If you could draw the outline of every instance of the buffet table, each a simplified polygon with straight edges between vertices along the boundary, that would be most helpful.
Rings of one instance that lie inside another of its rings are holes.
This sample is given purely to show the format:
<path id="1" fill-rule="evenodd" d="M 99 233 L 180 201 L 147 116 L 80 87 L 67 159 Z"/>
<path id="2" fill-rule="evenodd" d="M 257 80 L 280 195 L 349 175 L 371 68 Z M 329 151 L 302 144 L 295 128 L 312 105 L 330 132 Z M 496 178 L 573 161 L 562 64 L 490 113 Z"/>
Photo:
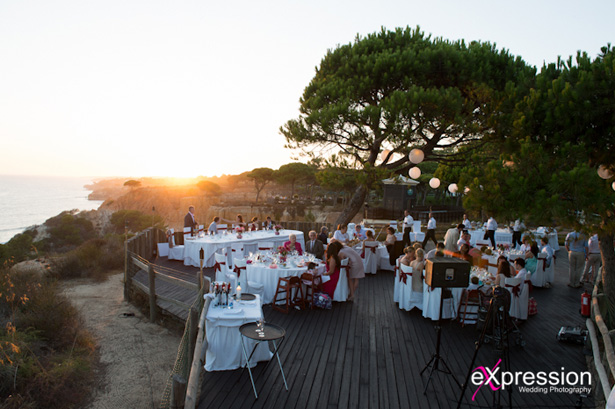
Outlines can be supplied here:
<path id="1" fill-rule="evenodd" d="M 257 295 L 255 300 L 236 302 L 232 309 L 215 306 L 211 302 L 206 317 L 206 331 L 208 346 L 206 353 L 205 370 L 209 371 L 232 370 L 242 367 L 246 362 L 242 352 L 240 326 L 246 323 L 255 322 L 263 318 L 262 309 Z M 266 343 L 259 343 L 253 340 L 245 339 L 246 348 L 251 349 L 258 343 L 250 364 L 254 367 L 258 361 L 269 361 L 273 355 Z"/>
<path id="2" fill-rule="evenodd" d="M 305 249 L 304 232 L 284 229 L 280 231 L 280 235 L 276 235 L 274 230 L 265 230 L 250 232 L 244 232 L 241 239 L 237 239 L 237 233 L 223 234 L 193 238 L 186 238 L 184 244 L 184 264 L 189 266 L 200 267 L 199 250 L 204 249 L 204 267 L 211 267 L 215 265 L 214 253 L 225 248 L 229 249 L 229 255 L 231 245 L 235 243 L 239 243 L 243 244 L 245 254 L 257 251 L 257 244 L 260 242 L 273 242 L 276 247 L 289 240 L 289 234 L 295 234 L 297 238 L 297 242 L 301 244 L 302 249 Z"/>

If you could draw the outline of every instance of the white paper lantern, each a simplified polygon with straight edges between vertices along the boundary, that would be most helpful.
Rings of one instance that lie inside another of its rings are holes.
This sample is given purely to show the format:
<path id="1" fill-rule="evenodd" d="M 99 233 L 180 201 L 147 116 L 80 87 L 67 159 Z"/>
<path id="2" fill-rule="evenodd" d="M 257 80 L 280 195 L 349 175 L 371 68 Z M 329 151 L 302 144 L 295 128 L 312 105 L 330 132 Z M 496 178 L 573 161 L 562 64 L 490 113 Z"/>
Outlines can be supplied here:
<path id="1" fill-rule="evenodd" d="M 390 150 L 386 149 L 382 151 L 381 156 L 381 160 L 384 161 L 385 161 L 390 152 Z"/>
<path id="2" fill-rule="evenodd" d="M 615 189 L 615 182 L 613 182 L 612 187 L 614 191 Z"/>
<path id="3" fill-rule="evenodd" d="M 458 191 L 458 187 L 457 184 L 453 183 L 448 186 L 449 193 L 456 193 Z"/>
<path id="4" fill-rule="evenodd" d="M 424 154 L 422 150 L 418 149 L 414 148 L 416 149 L 412 149 L 409 155 L 409 158 L 412 163 L 417 164 L 421 163 L 422 162 L 424 158 Z"/>
<path id="5" fill-rule="evenodd" d="M 437 178 L 431 178 L 429 182 L 429 185 L 433 188 L 435 189 L 439 187 L 440 185 L 440 180 Z"/>
<path id="6" fill-rule="evenodd" d="M 464 192 L 466 194 L 470 192 L 470 188 L 469 187 L 465 187 Z"/>
<path id="7" fill-rule="evenodd" d="M 421 175 L 421 171 L 420 168 L 416 167 L 412 167 L 409 172 L 409 176 L 414 179 L 418 179 Z"/>
<path id="8" fill-rule="evenodd" d="M 610 179 L 613 175 L 612 171 L 603 165 L 600 165 L 597 171 L 598 175 L 603 179 Z"/>

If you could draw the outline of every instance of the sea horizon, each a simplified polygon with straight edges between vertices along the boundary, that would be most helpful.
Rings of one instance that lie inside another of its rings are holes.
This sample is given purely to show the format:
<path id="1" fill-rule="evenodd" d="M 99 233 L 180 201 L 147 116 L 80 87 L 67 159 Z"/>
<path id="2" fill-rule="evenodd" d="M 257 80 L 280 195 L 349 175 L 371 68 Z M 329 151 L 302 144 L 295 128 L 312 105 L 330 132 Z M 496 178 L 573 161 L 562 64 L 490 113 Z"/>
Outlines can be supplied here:
<path id="1" fill-rule="evenodd" d="M 88 196 L 91 191 L 84 187 L 101 177 L 97 177 L 34 175 L 0 175 L 0 231 L 0 243 L 4 244 L 17 234 L 21 233 L 30 227 L 42 224 L 48 219 L 66 211 L 77 209 L 81 211 L 97 209 L 104 202 L 99 200 L 89 200 Z"/>

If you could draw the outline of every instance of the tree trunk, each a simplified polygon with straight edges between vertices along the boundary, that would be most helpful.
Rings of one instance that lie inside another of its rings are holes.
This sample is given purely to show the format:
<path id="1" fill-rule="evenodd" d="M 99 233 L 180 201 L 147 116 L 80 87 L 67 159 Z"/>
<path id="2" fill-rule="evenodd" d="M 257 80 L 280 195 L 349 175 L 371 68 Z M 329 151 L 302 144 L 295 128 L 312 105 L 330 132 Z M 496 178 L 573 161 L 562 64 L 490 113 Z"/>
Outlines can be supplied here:
<path id="1" fill-rule="evenodd" d="M 613 246 L 614 233 L 610 233 L 608 234 L 599 234 L 599 242 L 602 259 L 602 280 L 605 296 L 609 303 L 610 304 L 615 304 L 615 250 Z M 614 306 L 609 306 L 612 312 Z"/>
<path id="2" fill-rule="evenodd" d="M 359 185 L 355 191 L 350 202 L 344 209 L 338 218 L 335 223 L 336 227 L 339 224 L 346 224 L 350 222 L 353 218 L 360 210 L 364 203 L 365 199 L 367 195 L 367 190 L 365 186 Z"/>

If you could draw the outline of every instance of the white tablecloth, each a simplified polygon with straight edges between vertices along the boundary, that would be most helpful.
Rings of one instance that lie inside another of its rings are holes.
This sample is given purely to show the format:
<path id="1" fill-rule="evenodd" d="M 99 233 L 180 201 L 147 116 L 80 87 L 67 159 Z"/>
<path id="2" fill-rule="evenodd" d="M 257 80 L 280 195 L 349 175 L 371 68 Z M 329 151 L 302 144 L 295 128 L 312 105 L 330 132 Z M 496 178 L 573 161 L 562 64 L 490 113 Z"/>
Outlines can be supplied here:
<path id="1" fill-rule="evenodd" d="M 200 266 L 199 252 L 201 248 L 204 250 L 204 267 L 212 267 L 215 263 L 213 254 L 224 248 L 230 248 L 232 243 L 242 243 L 246 254 L 249 252 L 256 252 L 258 242 L 273 242 L 276 247 L 289 240 L 289 234 L 295 234 L 303 250 L 305 250 L 304 234 L 300 231 L 290 230 L 283 229 L 279 235 L 275 235 L 275 231 L 269 230 L 265 230 L 243 233 L 242 238 L 238 240 L 235 233 L 226 235 L 222 234 L 193 239 L 185 240 L 184 257 L 184 264 L 196 267 Z"/>
<path id="2" fill-rule="evenodd" d="M 496 244 L 508 244 L 512 245 L 512 233 L 507 229 L 497 229 L 495 233 L 495 238 Z M 471 236 L 471 245 L 476 246 L 477 241 L 485 241 L 489 243 L 489 247 L 491 242 L 489 239 L 485 240 L 484 239 L 485 230 L 469 230 L 468 232 Z"/>
<path id="3" fill-rule="evenodd" d="M 394 266 L 390 264 L 389 259 L 389 255 L 388 251 L 386 247 L 383 243 L 379 243 L 377 250 L 376 248 L 377 264 L 377 270 L 383 270 L 394 271 Z M 357 253 L 361 254 L 362 250 L 362 245 L 360 244 L 353 248 Z"/>
<path id="4" fill-rule="evenodd" d="M 442 293 L 442 288 L 434 288 L 430 290 L 430 288 L 427 284 L 423 283 L 423 305 L 422 316 L 437 321 L 439 317 L 440 298 Z M 452 297 L 444 300 L 443 304 L 442 319 L 454 319 L 457 315 L 459 303 L 464 289 L 462 288 L 451 288 Z"/>
<path id="5" fill-rule="evenodd" d="M 249 281 L 253 281 L 262 284 L 264 288 L 263 304 L 269 304 L 273 302 L 278 281 L 282 277 L 299 276 L 307 271 L 307 267 L 296 267 L 290 266 L 287 268 L 278 267 L 274 269 L 270 268 L 270 264 L 260 263 L 248 264 L 246 272 Z M 321 275 L 325 270 L 325 264 L 319 264 L 316 271 Z"/>
<path id="6" fill-rule="evenodd" d="M 246 364 L 242 349 L 239 327 L 245 323 L 254 322 L 262 317 L 262 309 L 257 295 L 257 299 L 249 302 L 243 301 L 235 304 L 234 309 L 226 309 L 210 305 L 206 318 L 206 331 L 208 346 L 206 353 L 205 370 L 209 371 L 234 370 Z M 261 342 L 257 347 L 251 361 L 255 366 L 258 361 L 269 361 L 273 356 L 266 342 Z M 244 338 L 247 354 L 249 355 L 256 342 L 248 338 Z"/>

